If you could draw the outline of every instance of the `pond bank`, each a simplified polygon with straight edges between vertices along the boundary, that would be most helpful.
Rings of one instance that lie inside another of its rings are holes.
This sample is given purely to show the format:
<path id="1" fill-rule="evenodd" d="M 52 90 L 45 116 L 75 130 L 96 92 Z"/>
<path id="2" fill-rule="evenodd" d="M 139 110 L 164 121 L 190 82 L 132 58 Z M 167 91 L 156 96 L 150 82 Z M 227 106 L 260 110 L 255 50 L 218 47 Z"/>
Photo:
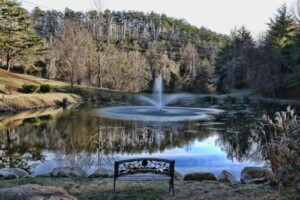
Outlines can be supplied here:
<path id="1" fill-rule="evenodd" d="M 79 95 L 66 93 L 49 93 L 41 94 L 36 93 L 34 94 L 25 94 L 5 95 L 1 94 L 0 105 L 0 112 L 15 112 L 23 110 L 51 107 L 56 106 L 60 106 L 77 103 L 81 101 L 82 101 L 82 99 Z"/>
<path id="2" fill-rule="evenodd" d="M 294 193 L 287 191 L 280 192 L 275 188 L 267 185 L 243 184 L 233 184 L 214 181 L 181 181 L 175 180 L 175 196 L 169 193 L 167 181 L 154 182 L 150 181 L 142 182 L 118 182 L 116 189 L 117 199 L 173 199 L 171 200 L 180 199 L 211 199 L 215 200 L 228 199 L 263 199 L 268 200 L 272 199 L 277 200 L 294 199 Z M 26 178 L 14 180 L 4 180 L 0 182 L 0 188 L 9 187 L 27 184 L 36 184 L 46 186 L 51 186 L 62 187 L 71 195 L 79 199 L 97 199 L 101 200 L 112 199 L 114 198 L 113 191 L 113 178 L 107 178 L 78 179 L 76 180 L 68 178 L 46 178 L 36 177 L 34 178 Z"/>

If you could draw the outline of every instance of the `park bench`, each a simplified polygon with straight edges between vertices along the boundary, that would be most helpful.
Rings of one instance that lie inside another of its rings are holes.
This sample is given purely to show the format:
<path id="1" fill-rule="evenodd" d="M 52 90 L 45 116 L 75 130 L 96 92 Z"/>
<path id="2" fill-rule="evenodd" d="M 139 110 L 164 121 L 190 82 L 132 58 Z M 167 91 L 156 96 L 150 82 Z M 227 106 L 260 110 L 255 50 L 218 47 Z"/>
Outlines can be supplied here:
<path id="1" fill-rule="evenodd" d="M 116 181 L 154 181 L 165 180 L 169 181 L 169 191 L 173 190 L 172 191 L 174 196 L 174 173 L 175 161 L 171 160 L 156 158 L 137 158 L 133 159 L 121 160 L 115 162 L 114 177 L 114 194 L 116 187 Z"/>

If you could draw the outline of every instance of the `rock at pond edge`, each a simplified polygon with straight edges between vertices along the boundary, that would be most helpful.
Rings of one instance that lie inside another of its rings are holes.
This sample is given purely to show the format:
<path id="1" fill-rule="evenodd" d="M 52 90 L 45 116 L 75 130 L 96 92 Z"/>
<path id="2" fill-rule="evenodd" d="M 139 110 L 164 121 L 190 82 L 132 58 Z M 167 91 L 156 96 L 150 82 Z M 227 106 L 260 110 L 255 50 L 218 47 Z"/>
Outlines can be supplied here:
<path id="1" fill-rule="evenodd" d="M 1 188 L 0 191 L 0 199 L 11 200 L 32 200 L 47 199 L 72 200 L 76 200 L 78 199 L 73 196 L 69 195 L 66 191 L 66 190 L 61 187 L 47 186 L 43 186 L 35 184 L 27 184 L 25 185 L 17 186 L 9 188 Z"/>
<path id="2" fill-rule="evenodd" d="M 242 170 L 241 175 L 241 182 L 247 184 L 253 184 L 251 183 L 259 184 L 268 182 L 272 177 L 273 176 L 272 172 L 268 169 L 261 167 L 246 167 Z"/>
<path id="3" fill-rule="evenodd" d="M 223 182 L 230 182 L 232 184 L 237 184 L 239 181 L 229 172 L 225 170 L 224 169 L 218 177 L 217 175 L 217 180 Z"/>
<path id="4" fill-rule="evenodd" d="M 204 173 L 200 172 L 198 173 L 193 173 L 187 174 L 185 175 L 183 180 L 185 181 L 190 180 L 195 181 L 210 180 L 215 180 L 213 181 L 217 180 L 214 174 L 210 173 Z"/>
<path id="5" fill-rule="evenodd" d="M 52 172 L 51 173 L 51 177 L 66 178 L 86 178 L 87 176 L 86 172 L 80 168 L 78 167 L 57 167 L 59 168 L 54 168 Z"/>

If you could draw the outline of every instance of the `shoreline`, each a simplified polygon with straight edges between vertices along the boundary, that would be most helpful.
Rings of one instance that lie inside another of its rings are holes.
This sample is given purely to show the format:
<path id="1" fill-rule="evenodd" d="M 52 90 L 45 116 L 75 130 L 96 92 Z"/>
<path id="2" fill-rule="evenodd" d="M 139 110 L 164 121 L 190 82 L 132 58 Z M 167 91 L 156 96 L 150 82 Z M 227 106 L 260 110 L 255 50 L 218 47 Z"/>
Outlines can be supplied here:
<path id="1" fill-rule="evenodd" d="M 77 103 L 82 102 L 82 97 L 76 94 L 66 93 L 35 93 L 33 94 L 24 94 L 4 95 L 0 100 L 0 113 L 12 113 L 33 109 L 46 108 L 58 106 L 64 106 Z"/>
<path id="2" fill-rule="evenodd" d="M 169 180 L 141 181 L 128 181 L 124 182 L 120 181 L 116 181 L 116 195 L 117 199 L 185 199 L 211 199 L 215 200 L 232 199 L 272 199 L 281 200 L 293 199 L 297 194 L 295 190 L 288 189 L 278 190 L 278 188 L 270 185 L 270 182 L 237 182 L 230 177 L 217 178 L 209 176 L 208 174 L 199 172 L 181 177 L 179 173 L 175 173 L 174 186 L 175 196 L 169 190 Z M 70 198 L 59 198 L 64 200 L 71 199 L 114 199 L 114 186 L 113 171 L 97 169 L 93 175 L 87 176 L 86 172 L 77 167 L 62 167 L 54 169 L 51 173 L 44 174 L 43 176 L 32 176 L 22 169 L 14 168 L 8 168 L 4 169 L 0 172 L 2 181 L 0 181 L 0 199 L 24 199 L 34 199 L 33 197 L 46 195 L 47 197 L 57 195 L 55 191 L 64 191 L 64 196 L 70 196 Z M 48 191 L 45 195 L 43 191 Z"/>

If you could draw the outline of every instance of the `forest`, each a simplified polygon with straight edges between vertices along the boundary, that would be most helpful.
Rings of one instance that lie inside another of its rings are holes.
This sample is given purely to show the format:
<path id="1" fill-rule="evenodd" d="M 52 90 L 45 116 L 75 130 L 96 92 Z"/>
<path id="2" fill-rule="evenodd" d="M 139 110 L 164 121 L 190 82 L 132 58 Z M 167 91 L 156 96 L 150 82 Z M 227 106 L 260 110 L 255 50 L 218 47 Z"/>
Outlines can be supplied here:
<path id="1" fill-rule="evenodd" d="M 263 96 L 277 98 L 299 98 L 300 86 L 300 5 L 292 8 L 283 5 L 279 8 L 274 16 L 270 16 L 267 31 L 254 38 L 246 27 L 233 27 L 230 35 L 219 34 L 203 27 L 195 27 L 183 19 L 172 18 L 162 14 L 131 11 L 92 10 L 87 12 L 76 12 L 67 8 L 62 12 L 55 10 L 43 10 L 37 7 L 30 12 L 23 8 L 18 1 L 10 0 L 0 0 L 0 66 L 5 70 L 56 80 L 69 82 L 72 87 L 76 84 L 97 87 L 103 89 L 131 92 L 143 92 L 151 90 L 154 78 L 159 74 L 163 74 L 165 91 L 170 92 L 215 93 L 229 93 L 239 90 L 248 90 Z"/>

